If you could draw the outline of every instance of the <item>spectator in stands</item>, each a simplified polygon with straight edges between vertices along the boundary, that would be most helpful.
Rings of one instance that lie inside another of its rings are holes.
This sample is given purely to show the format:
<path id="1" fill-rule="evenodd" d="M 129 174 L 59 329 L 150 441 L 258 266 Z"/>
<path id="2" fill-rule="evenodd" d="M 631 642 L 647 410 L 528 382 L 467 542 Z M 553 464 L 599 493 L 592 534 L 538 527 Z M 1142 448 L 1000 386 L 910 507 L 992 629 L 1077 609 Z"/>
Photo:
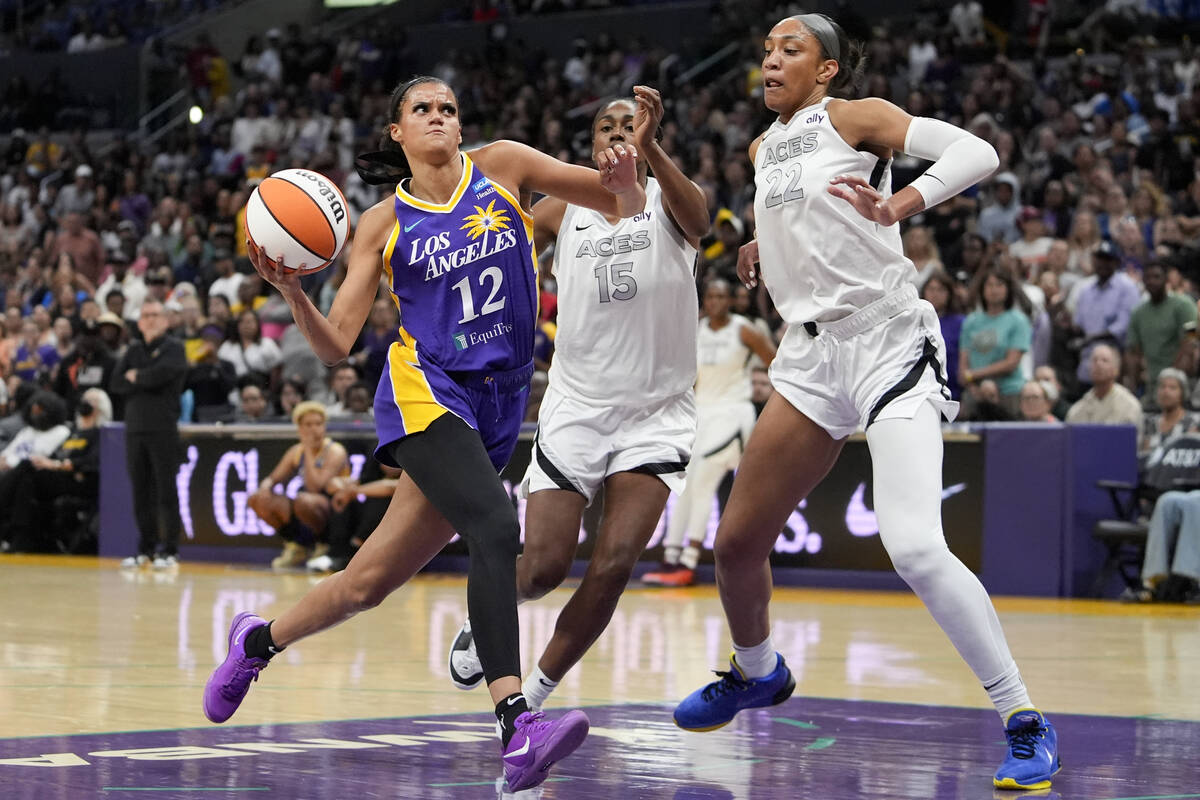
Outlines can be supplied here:
<path id="1" fill-rule="evenodd" d="M 1034 378 L 1048 388 L 1048 396 L 1053 398 L 1051 412 L 1058 420 L 1064 421 L 1070 408 L 1070 404 L 1065 397 L 1062 384 L 1055 369 L 1048 365 L 1035 367 Z"/>
<path id="2" fill-rule="evenodd" d="M 282 358 L 278 345 L 272 340 L 262 336 L 262 330 L 258 315 L 254 311 L 246 310 L 238 314 L 236 333 L 234 337 L 222 344 L 218 352 L 219 357 L 233 364 L 239 377 L 251 372 L 259 373 L 273 382 L 277 381 L 277 370 L 280 366 Z"/>
<path id="3" fill-rule="evenodd" d="M 35 390 L 22 408 L 21 415 L 24 425 L 0 453 L 0 480 L 20 464 L 33 456 L 49 456 L 65 441 L 71 430 L 65 423 L 67 419 L 67 411 L 65 403 L 50 391 Z M 14 502 L 11 495 L 6 496 L 0 487 L 0 505 L 8 505 Z"/>
<path id="4" fill-rule="evenodd" d="M 1021 231 L 1021 238 L 1011 244 L 1008 253 L 1020 262 L 1023 275 L 1035 277 L 1040 273 L 1047 259 L 1053 240 L 1047 236 L 1043 216 L 1039 210 L 1031 206 L 1027 206 L 1022 209 L 1018 219 L 1018 224 Z"/>
<path id="5" fill-rule="evenodd" d="M 912 278 L 919 291 L 934 273 L 944 269 L 936 243 L 929 229 L 923 226 L 913 225 L 903 236 L 903 254 L 912 261 L 917 270 Z"/>
<path id="6" fill-rule="evenodd" d="M 114 315 L 112 316 L 122 320 L 125 320 L 125 293 L 118 288 L 109 289 L 108 294 L 104 295 L 104 313 Z M 136 323 L 137 319 L 130 319 L 131 323 Z"/>
<path id="7" fill-rule="evenodd" d="M 218 326 L 228 335 L 234 333 L 236 328 L 230 302 L 223 294 L 217 294 L 209 293 L 207 307 L 207 317 L 209 322 Z"/>
<path id="8" fill-rule="evenodd" d="M 120 316 L 111 312 L 104 312 L 96 320 L 99 338 L 102 344 L 113 357 L 119 359 L 126 349 L 126 336 L 127 330 L 124 322 Z"/>
<path id="9" fill-rule="evenodd" d="M 969 415 L 963 416 L 964 419 L 976 422 L 1004 422 L 1013 420 L 1014 416 L 1002 401 L 1002 397 L 996 382 L 990 378 L 978 381 L 971 396 L 972 400 Z"/>
<path id="10" fill-rule="evenodd" d="M 1200 591 L 1196 588 L 1200 577 L 1200 491 L 1168 491 L 1157 499 L 1150 520 L 1141 575 L 1143 584 L 1140 589 L 1126 589 L 1120 599 L 1129 602 L 1151 602 L 1155 600 L 1180 600 L 1189 604 L 1200 604 Z"/>
<path id="11" fill-rule="evenodd" d="M 83 394 L 78 405 L 74 426 L 55 450 L 47 455 L 35 453 L 0 479 L 0 549 L 20 551 L 47 550 L 56 538 L 61 547 L 70 552 L 69 543 L 62 538 L 70 533 L 68 527 L 56 520 L 50 525 L 53 508 L 62 506 L 64 499 L 76 498 L 86 507 L 95 508 L 98 504 L 99 476 L 99 428 L 112 420 L 112 406 L 108 396 L 100 387 L 91 387 Z"/>
<path id="12" fill-rule="evenodd" d="M 703 282 L 719 276 L 732 283 L 736 283 L 736 265 L 738 251 L 744 240 L 744 223 L 728 209 L 722 208 L 717 213 L 714 221 L 712 233 L 713 238 L 711 242 L 706 238 L 698 272 Z"/>
<path id="13" fill-rule="evenodd" d="M 1013 242 L 1021 237 L 1016 222 L 1021 209 L 1019 181 L 1012 172 L 1003 172 L 993 178 L 991 185 L 992 202 L 983 208 L 979 217 L 977 230 L 988 244 L 998 241 Z"/>
<path id="14" fill-rule="evenodd" d="M 244 276 L 237 289 L 237 300 L 231 306 L 232 314 L 239 315 L 246 310 L 259 311 L 263 305 L 267 303 L 267 299 L 263 294 L 263 280 L 255 273 Z"/>
<path id="15" fill-rule="evenodd" d="M 958 400 L 961 396 L 961 386 L 959 380 L 959 351 L 962 327 L 965 319 L 955 288 L 955 282 L 944 270 L 935 270 L 928 277 L 921 290 L 921 297 L 932 305 L 938 316 L 942 334 L 946 345 L 946 369 L 949 388 L 954 399 Z"/>
<path id="16" fill-rule="evenodd" d="M 1068 240 L 1068 251 L 1067 270 L 1078 275 L 1091 275 L 1093 271 L 1092 256 L 1099 247 L 1103 239 L 1095 214 L 1089 210 L 1081 210 L 1076 213 Z"/>
<path id="17" fill-rule="evenodd" d="M 1188 377 L 1181 371 L 1169 366 L 1159 372 L 1156 382 L 1156 400 L 1158 411 L 1145 413 L 1139 433 L 1139 454 L 1143 455 L 1161 446 L 1170 439 L 1183 434 L 1200 430 L 1200 415 L 1186 410 L 1184 403 L 1188 396 Z"/>
<path id="18" fill-rule="evenodd" d="M 62 218 L 71 213 L 86 215 L 91 211 L 96 199 L 96 189 L 94 184 L 92 168 L 86 164 L 81 164 L 74 169 L 74 181 L 61 189 L 54 204 L 53 213 L 55 217 Z"/>
<path id="19" fill-rule="evenodd" d="M 960 337 L 959 378 L 965 390 L 963 397 L 969 417 L 972 405 L 979 397 L 979 381 L 989 377 L 996 382 L 1000 402 L 1012 416 L 1019 405 L 1019 393 L 1024 381 L 1019 368 L 1022 355 L 1030 349 L 1032 329 L 1029 319 L 1016 305 L 1017 288 L 1011 274 L 997 267 L 987 267 L 979 272 L 973 281 L 971 293 L 973 311 L 964 320 Z"/>
<path id="20" fill-rule="evenodd" d="M 1127 338 L 1125 385 L 1136 393 L 1143 387 L 1156 386 L 1158 375 L 1166 368 L 1176 363 L 1185 344 L 1185 331 L 1190 324 L 1194 328 L 1197 318 L 1197 305 L 1191 298 L 1167 291 L 1166 266 L 1162 261 L 1152 261 L 1143 270 L 1143 283 L 1148 299 L 1135 307 L 1130 317 Z"/>
<path id="21" fill-rule="evenodd" d="M 88 321 L 81 324 L 79 336 L 74 340 L 72 347 L 57 366 L 54 383 L 54 391 L 67 402 L 69 411 L 74 411 L 82 395 L 92 388 L 102 389 L 109 387 L 116 360 L 100 340 L 100 325 L 95 321 Z"/>
<path id="22" fill-rule="evenodd" d="M 257 423 L 267 421 L 269 417 L 269 406 L 265 390 L 260 380 L 254 374 L 248 374 L 239 381 L 238 395 L 239 399 L 238 410 L 232 421 L 240 423 Z"/>
<path id="23" fill-rule="evenodd" d="M 1050 411 L 1058 398 L 1057 388 L 1052 384 L 1034 379 L 1027 381 L 1021 389 L 1020 398 L 1020 404 L 1021 420 L 1028 422 L 1041 422 L 1056 423 L 1060 421 Z"/>
<path id="24" fill-rule="evenodd" d="M 364 382 L 358 381 L 347 388 L 342 409 L 336 414 L 330 413 L 330 418 L 342 421 L 369 421 L 373 419 L 373 388 Z"/>
<path id="25" fill-rule="evenodd" d="M 1074 322 L 1083 337 L 1080 347 L 1080 364 L 1077 377 L 1082 385 L 1090 382 L 1090 353 L 1097 344 L 1103 342 L 1119 348 L 1123 346 L 1132 311 L 1139 301 L 1140 290 L 1129 276 L 1116 270 L 1120 257 L 1111 242 L 1102 242 L 1093 253 L 1094 276 L 1079 292 Z"/>
<path id="26" fill-rule="evenodd" d="M 143 338 L 132 343 L 118 361 L 111 385 L 112 391 L 125 397 L 124 413 L 127 468 L 133 491 L 133 506 L 139 531 L 138 553 L 122 561 L 122 568 L 138 568 L 152 564 L 157 569 L 170 569 L 178 565 L 178 547 L 181 525 L 174 478 L 183 451 L 179 436 L 180 398 L 186 381 L 188 366 L 182 343 L 168 335 L 166 313 L 162 303 L 149 298 L 143 305 L 137 324 Z"/>
<path id="27" fill-rule="evenodd" d="M 201 345 L 196 354 L 195 362 L 189 369 L 185 387 L 193 392 L 194 406 L 194 416 L 197 422 L 212 422 L 230 417 L 234 410 L 230 398 L 237 386 L 238 379 L 235 366 L 230 362 L 219 357 L 219 349 L 225 338 L 223 328 L 209 322 L 200 329 Z"/>
<path id="28" fill-rule="evenodd" d="M 95 286 L 99 283 L 101 268 L 105 261 L 104 253 L 99 236 L 95 231 L 85 227 L 83 214 L 77 212 L 67 212 L 63 218 L 62 228 L 54 238 L 54 243 L 50 258 L 57 260 L 61 253 L 69 253 L 73 261 L 75 270 L 88 280 L 91 285 Z"/>
<path id="29" fill-rule="evenodd" d="M 300 442 L 290 447 L 270 474 L 264 478 L 248 502 L 259 518 L 274 528 L 285 544 L 283 553 L 272 561 L 273 568 L 289 568 L 303 566 L 309 558 L 329 553 L 325 543 L 326 527 L 331 509 L 329 493 L 344 486 L 333 479 L 348 476 L 348 456 L 344 447 L 326 436 L 326 409 L 319 403 L 307 401 L 295 406 L 292 419 L 300 436 Z M 293 499 L 273 491 L 277 484 L 285 484 L 299 473 L 303 483 Z"/>
<path id="30" fill-rule="evenodd" d="M 238 289 L 245 276 L 235 271 L 233 255 L 229 250 L 222 249 L 214 252 L 212 259 L 212 266 L 216 276 L 208 287 L 208 297 L 219 296 L 224 297 L 228 309 L 238 300 Z"/>
<path id="31" fill-rule="evenodd" d="M 1078 402 L 1072 405 L 1066 419 L 1067 423 L 1126 424 L 1140 427 L 1142 420 L 1141 406 L 1135 396 L 1117 382 L 1120 371 L 1120 355 L 1116 348 L 1108 344 L 1097 344 L 1091 350 L 1088 365 L 1091 387 Z"/>
<path id="32" fill-rule="evenodd" d="M 152 266 L 147 270 L 144 280 L 146 287 L 146 301 L 152 300 L 164 305 L 169 299 L 173 285 L 173 274 L 171 268 L 165 264 L 160 266 Z M 155 253 L 155 257 L 165 257 L 160 253 Z"/>
<path id="33" fill-rule="evenodd" d="M 35 320 L 31 317 L 23 321 L 21 327 L 21 341 L 16 349 L 12 366 L 12 373 L 22 380 L 38 383 L 49 379 L 50 371 L 59 359 L 56 348 L 51 344 L 41 344 L 41 333 Z"/>
<path id="34" fill-rule="evenodd" d="M 328 404 L 328 412 L 330 416 L 339 416 L 345 414 L 347 410 L 345 402 L 347 390 L 360 380 L 359 373 L 353 365 L 344 362 L 330 369 L 328 393 L 332 402 Z"/>
<path id="35" fill-rule="evenodd" d="M 307 386 L 303 381 L 290 377 L 283 380 L 276 398 L 274 410 L 278 421 L 289 421 L 294 408 L 306 399 Z"/>

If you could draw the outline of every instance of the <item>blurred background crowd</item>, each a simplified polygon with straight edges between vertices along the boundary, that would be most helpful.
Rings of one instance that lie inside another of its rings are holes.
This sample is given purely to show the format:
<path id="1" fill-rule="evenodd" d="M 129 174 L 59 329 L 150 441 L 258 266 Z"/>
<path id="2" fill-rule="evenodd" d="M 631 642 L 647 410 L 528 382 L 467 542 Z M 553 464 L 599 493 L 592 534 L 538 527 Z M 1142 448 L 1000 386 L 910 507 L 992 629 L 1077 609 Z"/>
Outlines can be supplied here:
<path id="1" fill-rule="evenodd" d="M 0 448 L 9 448 L 24 431 L 81 423 L 99 404 L 83 401 L 85 391 L 110 389 L 114 364 L 134 336 L 143 302 L 160 300 L 188 358 L 181 422 L 287 422 L 296 404 L 313 399 L 327 406 L 330 421 L 370 426 L 373 393 L 399 322 L 394 304 L 381 293 L 350 359 L 330 369 L 320 364 L 293 323 L 286 303 L 256 275 L 246 258 L 243 207 L 255 184 L 277 169 L 308 166 L 334 178 L 357 215 L 388 193 L 358 179 L 353 157 L 379 143 L 392 86 L 416 72 L 437 75 L 457 90 L 467 146 L 504 137 L 523 141 L 567 161 L 591 164 L 589 122 L 598 103 L 643 82 L 660 89 L 666 103 L 662 146 L 707 193 L 713 225 L 698 262 L 699 285 L 719 276 L 734 283 L 737 248 L 752 236 L 754 183 L 746 146 L 772 119 L 761 103 L 761 41 L 774 21 L 797 10 L 783 4 L 730 0 L 680 4 L 680 13 L 704 13 L 703 32 L 667 49 L 653 30 L 585 33 L 548 49 L 512 34 L 515 21 L 553 12 L 563 25 L 588 9 L 672 3 L 496 0 L 436 4 L 433 21 L 484 28 L 486 45 L 444 49 L 434 60 L 422 57 L 402 16 L 384 11 L 342 20 L 329 11 L 322 26 L 260 24 L 232 50 L 201 30 L 179 45 L 160 34 L 243 3 L 196 0 L 73 3 L 0 0 L 0 57 L 56 51 L 77 54 L 133 43 L 150 61 L 149 100 L 185 94 L 188 118 L 156 127 L 102 124 L 103 114 L 66 101 L 70 73 L 4 79 L 0 122 Z M 1200 4 L 1142 0 L 981 2 L 923 3 L 888 18 L 843 1 L 822 7 L 866 45 L 868 60 L 861 92 L 966 128 L 995 145 L 1002 166 L 987 182 L 902 225 L 905 252 L 915 264 L 912 280 L 938 311 L 949 350 L 950 382 L 968 420 L 1091 421 L 1135 423 L 1143 450 L 1196 425 L 1200 347 L 1196 326 L 1200 273 L 1200 61 L 1189 36 L 1200 24 Z M 782 337 L 783 325 L 765 292 L 736 287 L 733 307 Z M 544 273 L 538 365 L 544 371 L 553 357 L 556 283 Z M 327 311 L 344 276 L 345 254 L 337 264 L 304 280 L 318 306 Z M 928 165 L 901 154 L 892 165 L 894 189 L 904 186 Z M 108 416 L 122 419 L 122 400 L 114 396 Z"/>

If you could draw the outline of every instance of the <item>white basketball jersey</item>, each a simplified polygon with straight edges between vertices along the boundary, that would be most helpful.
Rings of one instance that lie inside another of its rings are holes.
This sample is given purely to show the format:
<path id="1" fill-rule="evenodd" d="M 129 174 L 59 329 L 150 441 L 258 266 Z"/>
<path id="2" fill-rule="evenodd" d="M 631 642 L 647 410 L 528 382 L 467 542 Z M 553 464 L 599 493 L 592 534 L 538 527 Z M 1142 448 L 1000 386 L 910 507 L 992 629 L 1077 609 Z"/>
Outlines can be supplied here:
<path id="1" fill-rule="evenodd" d="M 837 320 L 904 286 L 915 273 L 913 264 L 903 255 L 899 225 L 881 226 L 862 217 L 850 203 L 827 192 L 830 179 L 842 174 L 856 175 L 873 184 L 885 198 L 891 195 L 890 162 L 883 162 L 875 155 L 853 149 L 830 124 L 826 100 L 796 112 L 787 125 L 777 120 L 766 132 L 756 153 L 756 183 L 755 210 L 761 277 L 784 320 L 791 324 Z"/>
<path id="2" fill-rule="evenodd" d="M 696 398 L 698 406 L 710 406 L 733 403 L 749 402 L 751 395 L 751 383 L 748 366 L 752 352 L 741 340 L 741 328 L 752 325 L 747 318 L 731 313 L 729 322 L 718 330 L 712 330 L 706 317 L 701 319 L 698 326 L 697 343 L 697 359 Z"/>
<path id="3" fill-rule="evenodd" d="M 657 181 L 650 177 L 646 187 L 647 200 L 644 213 L 611 224 L 597 211 L 568 204 L 558 232 L 554 261 L 559 313 L 554 356 L 549 373 L 550 385 L 576 396 L 613 405 L 635 405 L 690 390 L 696 375 L 696 318 L 698 303 L 694 274 L 696 252 L 666 215 Z"/>

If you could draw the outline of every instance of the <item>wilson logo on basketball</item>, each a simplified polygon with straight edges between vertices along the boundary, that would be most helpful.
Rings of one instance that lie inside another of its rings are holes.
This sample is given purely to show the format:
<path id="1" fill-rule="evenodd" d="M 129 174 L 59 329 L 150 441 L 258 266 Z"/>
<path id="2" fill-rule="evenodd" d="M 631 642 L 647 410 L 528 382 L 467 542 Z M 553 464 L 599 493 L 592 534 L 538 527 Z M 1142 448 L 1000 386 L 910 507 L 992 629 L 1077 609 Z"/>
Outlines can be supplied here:
<path id="1" fill-rule="evenodd" d="M 340 191 L 318 174 L 302 170 L 296 170 L 297 174 L 316 184 L 320 195 L 328 201 L 330 210 L 334 215 L 334 222 L 340 222 L 346 217 Z"/>

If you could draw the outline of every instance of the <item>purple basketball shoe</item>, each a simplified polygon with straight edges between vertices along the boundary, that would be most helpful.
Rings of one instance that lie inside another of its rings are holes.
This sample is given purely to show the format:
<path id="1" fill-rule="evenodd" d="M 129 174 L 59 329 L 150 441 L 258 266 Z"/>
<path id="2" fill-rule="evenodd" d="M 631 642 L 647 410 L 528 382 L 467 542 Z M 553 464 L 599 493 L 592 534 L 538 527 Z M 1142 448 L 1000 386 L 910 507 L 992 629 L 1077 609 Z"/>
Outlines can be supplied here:
<path id="1" fill-rule="evenodd" d="M 249 632 L 266 624 L 265 620 L 251 612 L 242 612 L 233 619 L 228 638 L 228 652 L 225 661 L 214 670 L 205 687 L 203 698 L 203 708 L 205 716 L 214 723 L 221 723 L 229 719 L 237 709 L 247 693 L 251 682 L 257 679 L 259 672 L 269 664 L 267 660 L 249 657 L 245 653 L 244 639 Z"/>
<path id="2" fill-rule="evenodd" d="M 590 725 L 586 716 L 582 711 L 574 710 L 553 721 L 545 720 L 542 713 L 523 713 L 515 720 L 515 730 L 503 755 L 505 777 L 511 792 L 516 792 L 532 788 L 540 784 L 547 778 L 550 767 L 576 750 L 587 736 Z"/>

